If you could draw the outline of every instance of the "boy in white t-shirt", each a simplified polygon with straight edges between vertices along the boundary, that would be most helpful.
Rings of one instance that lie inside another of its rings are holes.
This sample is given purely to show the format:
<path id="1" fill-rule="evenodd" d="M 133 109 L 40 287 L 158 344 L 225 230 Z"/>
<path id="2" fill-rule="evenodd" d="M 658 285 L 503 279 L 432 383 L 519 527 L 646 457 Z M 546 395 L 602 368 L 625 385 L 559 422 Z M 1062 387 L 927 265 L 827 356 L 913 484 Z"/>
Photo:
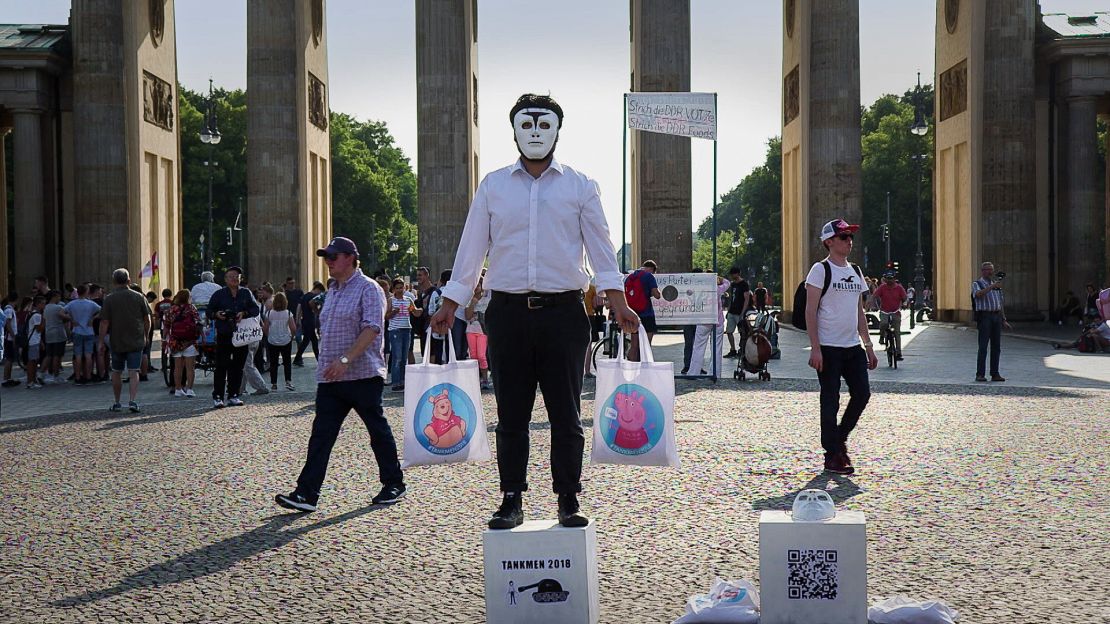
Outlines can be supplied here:
<path id="1" fill-rule="evenodd" d="M 828 251 L 828 257 L 812 266 L 806 278 L 807 303 L 805 317 L 811 348 L 809 365 L 817 371 L 820 384 L 820 406 L 821 440 L 825 453 L 825 470 L 841 474 L 851 474 L 855 472 L 846 445 L 848 435 L 856 425 L 870 398 L 868 371 L 876 368 L 878 361 L 873 349 L 862 304 L 862 294 L 866 287 L 862 272 L 847 259 L 853 248 L 853 235 L 860 227 L 838 219 L 825 223 L 819 238 Z M 850 398 L 841 421 L 837 423 L 841 376 L 848 385 Z"/>

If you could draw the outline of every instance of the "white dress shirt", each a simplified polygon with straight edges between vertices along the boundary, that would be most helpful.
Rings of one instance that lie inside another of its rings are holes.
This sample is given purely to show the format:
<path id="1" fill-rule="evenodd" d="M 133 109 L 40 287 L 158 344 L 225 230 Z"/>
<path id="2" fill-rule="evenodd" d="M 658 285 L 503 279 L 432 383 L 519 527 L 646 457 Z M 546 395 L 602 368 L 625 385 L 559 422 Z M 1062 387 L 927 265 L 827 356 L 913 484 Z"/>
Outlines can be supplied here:
<path id="1" fill-rule="evenodd" d="M 444 296 L 462 305 L 470 300 L 487 254 L 490 261 L 483 286 L 488 290 L 515 293 L 539 292 L 548 293 L 586 289 L 590 278 L 585 265 L 586 257 L 594 271 L 598 290 L 622 290 L 623 284 L 600 199 L 599 188 L 595 181 L 552 158 L 550 166 L 537 178 L 533 178 L 518 159 L 514 164 L 488 174 L 479 185 L 469 211 L 452 271 L 452 278 L 443 290 Z"/>

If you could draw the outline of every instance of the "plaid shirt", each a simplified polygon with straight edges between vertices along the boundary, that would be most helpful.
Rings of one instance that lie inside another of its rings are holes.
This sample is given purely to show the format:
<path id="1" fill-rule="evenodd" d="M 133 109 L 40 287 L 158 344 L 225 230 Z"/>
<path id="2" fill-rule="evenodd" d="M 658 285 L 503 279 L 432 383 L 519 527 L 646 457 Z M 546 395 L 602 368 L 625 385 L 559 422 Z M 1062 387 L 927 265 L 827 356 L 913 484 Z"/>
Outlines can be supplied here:
<path id="1" fill-rule="evenodd" d="M 379 377 L 385 378 L 386 372 L 384 357 L 382 329 L 384 325 L 385 295 L 381 288 L 358 268 L 343 285 L 333 278 L 329 280 L 327 294 L 319 316 L 320 340 L 316 379 L 318 383 L 327 383 L 323 374 L 328 365 L 336 361 L 350 349 L 361 332 L 367 328 L 373 328 L 377 333 L 368 350 L 352 358 L 346 372 L 337 381 L 349 381 Z"/>
<path id="2" fill-rule="evenodd" d="M 982 311 L 1001 312 L 1003 308 L 1003 292 L 1000 290 L 990 290 L 987 294 L 982 297 L 975 296 L 980 290 L 991 287 L 992 283 L 987 280 L 981 278 L 972 283 L 972 293 L 974 300 L 976 311 Z"/>

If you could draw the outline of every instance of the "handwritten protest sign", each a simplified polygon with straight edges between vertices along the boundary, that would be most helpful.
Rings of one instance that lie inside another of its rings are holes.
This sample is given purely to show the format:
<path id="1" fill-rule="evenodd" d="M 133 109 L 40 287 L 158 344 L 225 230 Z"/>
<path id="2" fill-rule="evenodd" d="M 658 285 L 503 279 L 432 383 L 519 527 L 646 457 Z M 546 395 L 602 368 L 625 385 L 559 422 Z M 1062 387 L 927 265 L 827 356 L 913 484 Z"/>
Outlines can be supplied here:
<path id="1" fill-rule="evenodd" d="M 714 93 L 666 92 L 637 92 L 626 94 L 628 124 L 629 128 L 650 132 L 713 140 L 717 139 L 717 114 Z"/>
<path id="2" fill-rule="evenodd" d="M 680 325 L 715 324 L 718 320 L 717 296 L 717 275 L 709 273 L 684 273 L 682 274 L 656 274 L 655 276 L 662 298 L 651 300 L 655 311 L 657 324 L 669 326 Z"/>

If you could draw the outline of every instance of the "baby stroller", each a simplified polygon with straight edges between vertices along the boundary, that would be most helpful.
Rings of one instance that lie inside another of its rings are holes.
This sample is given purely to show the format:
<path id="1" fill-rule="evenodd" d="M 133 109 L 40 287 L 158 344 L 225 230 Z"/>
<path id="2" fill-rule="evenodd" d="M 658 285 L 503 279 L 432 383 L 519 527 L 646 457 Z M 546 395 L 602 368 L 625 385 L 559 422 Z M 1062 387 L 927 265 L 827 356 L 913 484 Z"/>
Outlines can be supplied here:
<path id="1" fill-rule="evenodd" d="M 771 358 L 773 349 L 771 339 L 767 332 L 773 330 L 777 337 L 777 323 L 771 314 L 751 312 L 746 315 L 744 320 L 747 328 L 747 335 L 743 342 L 743 346 L 738 358 L 734 378 L 743 381 L 746 377 L 746 373 L 756 374 L 761 381 L 771 380 L 771 376 L 768 370 L 767 363 Z"/>

